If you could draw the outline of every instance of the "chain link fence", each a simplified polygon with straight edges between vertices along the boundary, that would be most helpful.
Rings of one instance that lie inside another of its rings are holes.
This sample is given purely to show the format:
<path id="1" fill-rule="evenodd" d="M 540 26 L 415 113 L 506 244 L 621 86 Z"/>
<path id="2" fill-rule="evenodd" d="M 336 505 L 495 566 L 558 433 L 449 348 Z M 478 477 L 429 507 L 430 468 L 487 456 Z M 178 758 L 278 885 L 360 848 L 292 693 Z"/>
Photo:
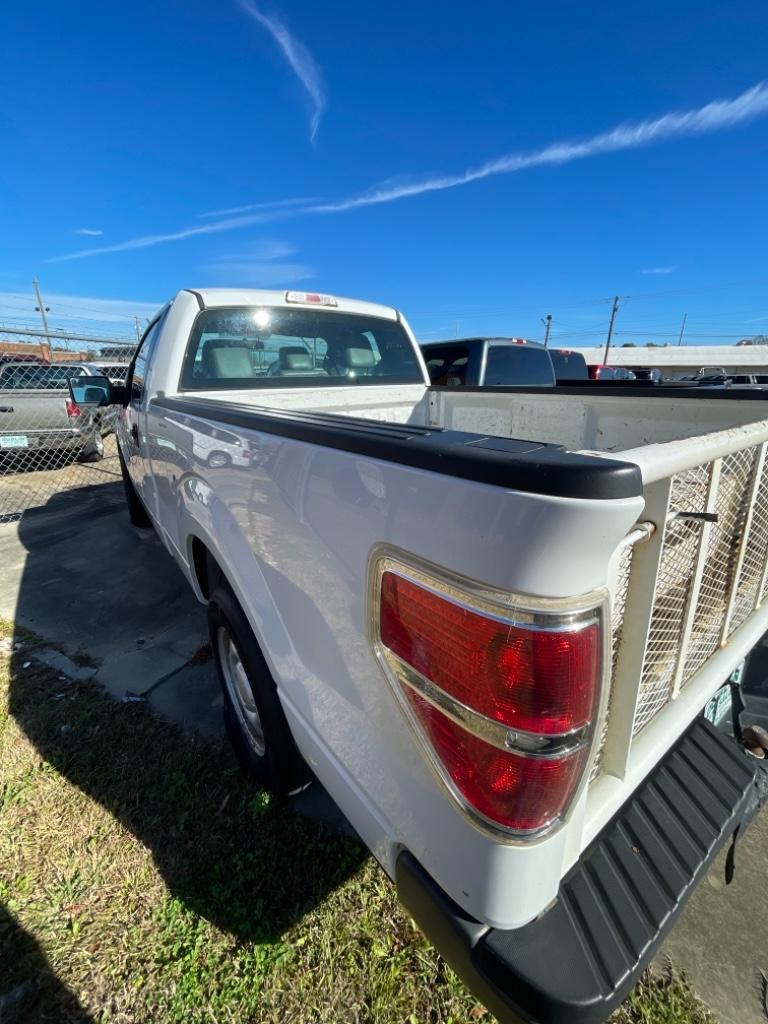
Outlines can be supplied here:
<path id="1" fill-rule="evenodd" d="M 116 416 L 115 409 L 90 409 L 78 407 L 71 399 L 67 381 L 72 376 L 103 374 L 116 381 L 124 381 L 128 365 L 118 364 L 51 363 L 6 361 L 0 364 L 0 523 L 15 522 L 28 509 L 44 505 L 57 493 L 119 481 L 120 472 L 114 428 Z"/>

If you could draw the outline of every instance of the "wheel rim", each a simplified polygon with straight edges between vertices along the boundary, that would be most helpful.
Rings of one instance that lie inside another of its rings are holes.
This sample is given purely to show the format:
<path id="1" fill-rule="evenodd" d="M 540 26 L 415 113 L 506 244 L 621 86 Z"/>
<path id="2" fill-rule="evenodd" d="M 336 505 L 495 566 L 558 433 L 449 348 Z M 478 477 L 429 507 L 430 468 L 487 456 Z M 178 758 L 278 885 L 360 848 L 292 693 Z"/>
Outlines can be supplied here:
<path id="1" fill-rule="evenodd" d="M 234 641 L 227 627 L 220 626 L 217 633 L 218 656 L 227 691 L 244 734 L 255 753 L 261 757 L 265 755 L 265 743 L 262 723 L 248 678 L 246 670 Z"/>

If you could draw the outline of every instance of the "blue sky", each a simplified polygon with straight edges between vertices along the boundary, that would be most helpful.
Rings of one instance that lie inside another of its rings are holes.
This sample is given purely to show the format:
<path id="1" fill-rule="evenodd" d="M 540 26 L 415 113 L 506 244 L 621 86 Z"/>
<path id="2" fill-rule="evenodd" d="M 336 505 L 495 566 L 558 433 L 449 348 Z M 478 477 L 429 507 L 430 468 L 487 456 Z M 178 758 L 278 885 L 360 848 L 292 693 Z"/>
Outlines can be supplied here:
<path id="1" fill-rule="evenodd" d="M 541 337 L 540 317 L 552 312 L 556 338 L 567 344 L 599 343 L 608 319 L 607 295 L 630 296 L 620 311 L 618 341 L 673 340 L 686 312 L 688 339 L 704 344 L 768 331 L 766 188 L 768 147 L 768 6 L 754 3 L 551 3 L 391 3 L 387 5 L 247 0 L 137 0 L 132 4 L 7 0 L 0 18 L 4 43 L 0 76 L 3 155 L 0 168 L 0 323 L 24 323 L 34 316 L 29 279 L 39 275 L 54 322 L 120 334 L 180 287 L 202 285 L 294 286 L 397 304 L 424 339 L 484 331 Z"/>

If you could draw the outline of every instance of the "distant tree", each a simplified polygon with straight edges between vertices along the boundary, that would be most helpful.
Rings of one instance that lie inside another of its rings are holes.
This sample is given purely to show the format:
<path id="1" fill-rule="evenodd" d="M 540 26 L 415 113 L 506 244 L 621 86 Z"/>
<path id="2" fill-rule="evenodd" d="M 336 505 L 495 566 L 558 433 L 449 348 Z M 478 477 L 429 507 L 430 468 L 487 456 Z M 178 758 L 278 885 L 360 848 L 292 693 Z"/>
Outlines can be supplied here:
<path id="1" fill-rule="evenodd" d="M 624 348 L 634 348 L 636 347 L 635 343 L 623 343 L 621 347 Z"/>
<path id="2" fill-rule="evenodd" d="M 753 339 L 749 338 L 743 338 L 736 343 L 737 346 L 751 346 L 754 344 Z"/>

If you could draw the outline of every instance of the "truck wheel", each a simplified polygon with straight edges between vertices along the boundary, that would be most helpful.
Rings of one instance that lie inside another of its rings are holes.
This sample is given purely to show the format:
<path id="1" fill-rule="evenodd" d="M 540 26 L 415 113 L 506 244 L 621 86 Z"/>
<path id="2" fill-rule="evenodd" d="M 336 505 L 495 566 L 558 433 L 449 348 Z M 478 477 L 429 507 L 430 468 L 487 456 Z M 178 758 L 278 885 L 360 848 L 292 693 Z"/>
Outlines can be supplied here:
<path id="1" fill-rule="evenodd" d="M 101 434 L 97 432 L 92 438 L 88 440 L 81 453 L 79 461 L 86 463 L 94 463 L 100 461 L 104 458 L 104 443 Z"/>
<path id="2" fill-rule="evenodd" d="M 129 516 L 130 523 L 136 527 L 146 529 L 153 525 L 136 491 L 128 473 L 123 457 L 118 444 L 118 454 L 121 474 Z"/>
<path id="3" fill-rule="evenodd" d="M 224 716 L 227 732 L 238 756 L 247 771 L 266 788 L 281 796 L 293 795 L 308 785 L 312 777 L 309 769 L 297 749 L 277 694 L 276 686 L 256 639 L 238 602 L 227 585 L 218 585 L 208 603 L 208 621 L 210 638 L 224 699 Z"/>

